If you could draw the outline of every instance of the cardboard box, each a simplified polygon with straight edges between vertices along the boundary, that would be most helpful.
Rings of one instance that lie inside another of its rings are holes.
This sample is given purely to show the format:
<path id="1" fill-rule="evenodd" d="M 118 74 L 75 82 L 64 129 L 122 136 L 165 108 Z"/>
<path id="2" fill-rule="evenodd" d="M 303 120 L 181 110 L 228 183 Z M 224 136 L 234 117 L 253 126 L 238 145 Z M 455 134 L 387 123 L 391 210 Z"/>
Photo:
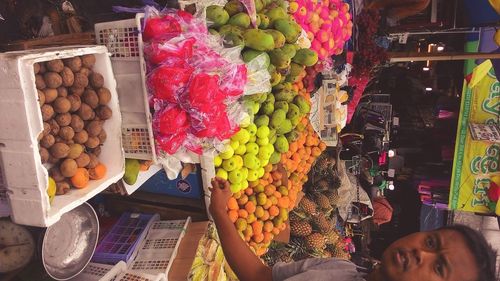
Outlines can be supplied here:
<path id="1" fill-rule="evenodd" d="M 185 235 L 181 242 L 176 256 L 172 264 L 171 269 L 168 275 L 168 280 L 173 281 L 186 281 L 195 257 L 198 246 L 200 240 L 207 231 L 208 226 L 209 222 L 205 221 L 203 222 L 194 222 L 189 225 Z"/>

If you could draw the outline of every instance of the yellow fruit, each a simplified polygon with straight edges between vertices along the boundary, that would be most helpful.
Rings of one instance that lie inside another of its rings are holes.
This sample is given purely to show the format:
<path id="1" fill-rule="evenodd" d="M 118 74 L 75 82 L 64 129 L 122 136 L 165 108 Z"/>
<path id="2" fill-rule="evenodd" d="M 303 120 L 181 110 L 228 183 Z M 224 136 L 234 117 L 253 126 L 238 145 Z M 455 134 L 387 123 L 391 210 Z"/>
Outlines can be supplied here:
<path id="1" fill-rule="evenodd" d="M 497 45 L 500 46 L 500 30 L 497 30 L 494 36 L 494 40 Z"/>
<path id="2" fill-rule="evenodd" d="M 494 8 L 497 13 L 500 14 L 500 0 L 489 0 L 490 5 Z"/>
<path id="3" fill-rule="evenodd" d="M 52 203 L 54 196 L 55 198 L 56 190 L 56 184 L 53 178 L 51 177 L 49 177 L 48 185 L 47 189 L 47 193 L 49 197 L 49 202 Z"/>
<path id="4" fill-rule="evenodd" d="M 262 192 L 257 195 L 257 203 L 260 207 L 261 206 L 265 205 L 268 199 L 265 193 Z"/>
<path id="5" fill-rule="evenodd" d="M 237 230 L 241 232 L 242 231 L 244 231 L 247 227 L 247 220 L 246 220 L 242 218 L 238 218 L 236 221 L 235 225 L 236 225 Z"/>

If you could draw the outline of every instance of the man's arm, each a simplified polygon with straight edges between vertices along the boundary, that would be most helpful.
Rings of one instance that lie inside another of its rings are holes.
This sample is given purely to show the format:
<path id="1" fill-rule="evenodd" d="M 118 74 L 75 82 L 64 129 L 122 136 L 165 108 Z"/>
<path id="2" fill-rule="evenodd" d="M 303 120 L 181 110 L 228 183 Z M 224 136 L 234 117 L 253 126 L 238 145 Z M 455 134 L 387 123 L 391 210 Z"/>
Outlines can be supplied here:
<path id="1" fill-rule="evenodd" d="M 215 178 L 212 182 L 210 211 L 214 220 L 226 260 L 237 276 L 242 281 L 252 281 L 256 280 L 263 281 L 272 281 L 272 269 L 262 263 L 260 259 L 254 254 L 238 234 L 236 228 L 227 215 L 226 206 L 228 200 L 230 196 L 229 183 L 223 179 Z"/>

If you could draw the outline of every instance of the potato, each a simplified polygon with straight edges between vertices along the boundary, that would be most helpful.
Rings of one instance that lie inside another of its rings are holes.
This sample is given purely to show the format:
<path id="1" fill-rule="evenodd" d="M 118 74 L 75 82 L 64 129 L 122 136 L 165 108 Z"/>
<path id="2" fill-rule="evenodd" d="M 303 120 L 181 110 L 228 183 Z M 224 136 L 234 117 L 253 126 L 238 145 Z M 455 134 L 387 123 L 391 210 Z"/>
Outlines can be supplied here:
<path id="1" fill-rule="evenodd" d="M 73 139 L 75 142 L 76 143 L 81 144 L 85 144 L 87 142 L 88 138 L 88 133 L 84 130 L 81 131 L 75 134 L 75 135 Z"/>
<path id="2" fill-rule="evenodd" d="M 53 157 L 49 152 L 49 158 L 47 162 L 48 163 L 54 165 L 55 165 L 59 164 L 60 160 L 60 159 Z"/>
<path id="3" fill-rule="evenodd" d="M 41 108 L 42 117 L 43 121 L 47 121 L 51 119 L 54 115 L 54 111 L 52 106 L 47 104 L 43 104 Z"/>
<path id="4" fill-rule="evenodd" d="M 39 73 L 40 71 L 40 64 L 38 63 L 34 63 L 33 67 L 34 69 L 34 73 L 35 75 Z"/>
<path id="5" fill-rule="evenodd" d="M 59 130 L 59 135 L 63 140 L 67 141 L 72 140 L 75 134 L 74 130 L 70 127 L 68 126 L 64 126 L 66 127 L 61 127 L 60 132 Z"/>
<path id="6" fill-rule="evenodd" d="M 77 144 L 76 143 L 69 145 L 70 149 L 70 150 L 68 154 L 67 158 L 71 159 L 75 159 L 79 157 L 84 150 L 84 148 L 81 144 Z"/>
<path id="7" fill-rule="evenodd" d="M 98 157 L 95 155 L 91 153 L 89 154 L 90 160 L 90 161 L 88 165 L 87 164 L 86 168 L 94 168 L 100 163 Z"/>
<path id="8" fill-rule="evenodd" d="M 89 81 L 88 77 L 83 74 L 78 72 L 79 73 L 75 73 L 74 78 L 74 80 L 73 87 L 78 88 L 84 88 L 88 86 L 89 85 Z"/>
<path id="9" fill-rule="evenodd" d="M 89 75 L 89 79 L 90 85 L 96 89 L 100 88 L 104 86 L 104 80 L 103 76 L 99 73 L 95 72 L 93 72 Z"/>
<path id="10" fill-rule="evenodd" d="M 58 113 L 66 113 L 70 111 L 71 107 L 71 102 L 65 97 L 57 97 L 53 104 L 54 111 Z"/>
<path id="11" fill-rule="evenodd" d="M 71 189 L 71 185 L 68 182 L 64 181 L 59 181 L 61 182 L 56 182 L 56 195 L 63 195 L 67 193 Z"/>
<path id="12" fill-rule="evenodd" d="M 101 121 L 94 121 L 96 120 L 89 122 L 86 127 L 86 130 L 89 135 L 89 136 L 96 137 L 101 133 L 102 129 L 103 122 Z"/>
<path id="13" fill-rule="evenodd" d="M 82 152 L 79 157 L 75 159 L 76 162 L 79 168 L 82 168 L 88 166 L 90 162 L 90 158 L 88 154 L 83 152 Z"/>
<path id="14" fill-rule="evenodd" d="M 98 136 L 99 140 L 100 140 L 100 144 L 104 144 L 104 142 L 105 142 L 107 138 L 107 134 L 105 130 L 103 129 L 102 129 Z"/>
<path id="15" fill-rule="evenodd" d="M 58 97 L 67 97 L 68 95 L 68 91 L 66 87 L 60 86 L 62 87 L 57 88 Z"/>
<path id="16" fill-rule="evenodd" d="M 76 112 L 81 106 L 81 100 L 79 96 L 77 95 L 72 94 L 67 97 L 71 104 L 70 112 Z"/>
<path id="17" fill-rule="evenodd" d="M 85 55 L 81 56 L 82 65 L 87 68 L 91 69 L 95 64 L 96 60 L 95 55 L 91 54 L 87 54 L 89 55 Z"/>
<path id="18" fill-rule="evenodd" d="M 57 167 L 52 167 L 49 171 L 49 176 L 53 178 L 55 182 L 63 181 L 65 178 L 61 173 L 59 168 Z"/>
<path id="19" fill-rule="evenodd" d="M 61 142 L 57 142 L 50 148 L 50 152 L 51 156 L 57 159 L 66 158 L 69 152 L 69 146 L 66 144 Z"/>
<path id="20" fill-rule="evenodd" d="M 60 167 L 61 173 L 64 177 L 73 177 L 76 173 L 78 166 L 75 160 L 71 159 L 66 159 L 61 163 Z"/>
<path id="21" fill-rule="evenodd" d="M 43 126 L 44 128 L 42 132 L 42 135 L 45 136 L 49 134 L 50 134 L 51 130 L 51 127 L 49 123 L 47 122 L 43 122 Z"/>
<path id="22" fill-rule="evenodd" d="M 35 82 L 36 88 L 42 90 L 46 88 L 46 86 L 43 76 L 39 74 L 38 74 L 36 75 L 35 76 Z"/>
<path id="23" fill-rule="evenodd" d="M 90 152 L 96 156 L 99 157 L 101 153 L 101 145 L 97 146 L 96 148 L 90 149 Z"/>
<path id="24" fill-rule="evenodd" d="M 49 153 L 47 149 L 43 147 L 41 147 L 39 148 L 39 152 L 41 159 L 41 163 L 43 164 L 48 162 L 49 158 Z"/>
<path id="25" fill-rule="evenodd" d="M 78 115 L 74 114 L 72 115 L 71 116 L 71 120 L 70 125 L 73 129 L 75 133 L 81 132 L 83 130 L 84 126 L 85 125 L 83 121 Z"/>
<path id="26" fill-rule="evenodd" d="M 39 105 L 42 106 L 45 102 L 45 95 L 43 91 L 37 89 L 38 99 Z"/>
<path id="27" fill-rule="evenodd" d="M 53 145 L 55 144 L 55 137 L 52 135 L 48 134 L 41 139 L 40 144 L 43 147 L 47 149 L 48 149 Z"/>
<path id="28" fill-rule="evenodd" d="M 62 60 L 58 59 L 50 61 L 48 61 L 46 63 L 46 68 L 50 71 L 55 72 L 59 72 L 63 71 L 64 67 Z"/>
<path id="29" fill-rule="evenodd" d="M 86 147 L 91 149 L 97 147 L 100 143 L 99 144 L 99 139 L 97 137 L 89 136 L 87 142 L 85 142 L 85 145 Z"/>
<path id="30" fill-rule="evenodd" d="M 57 136 L 59 132 L 60 128 L 60 127 L 56 120 L 53 119 L 47 122 L 50 124 L 50 129 L 51 127 L 50 133 L 55 136 Z"/>
<path id="31" fill-rule="evenodd" d="M 82 62 L 80 58 L 81 57 L 74 57 L 72 58 L 66 59 L 64 60 L 64 64 L 68 67 L 74 72 L 79 72 L 82 66 Z"/>
<path id="32" fill-rule="evenodd" d="M 62 78 L 58 73 L 54 72 L 48 72 L 44 74 L 44 80 L 47 87 L 51 88 L 56 89 L 62 85 Z"/>
<path id="33" fill-rule="evenodd" d="M 94 114 L 94 112 L 90 106 L 85 103 L 82 103 L 80 109 L 78 110 L 78 114 L 81 118 L 82 120 L 86 121 L 92 119 L 92 117 Z"/>
<path id="34" fill-rule="evenodd" d="M 95 109 L 99 104 L 99 98 L 97 94 L 94 90 L 90 89 L 87 88 L 83 94 L 82 97 L 82 101 L 84 102 L 92 108 Z"/>
<path id="35" fill-rule="evenodd" d="M 52 103 L 58 97 L 58 93 L 56 89 L 47 88 L 43 90 L 43 92 L 45 96 L 45 103 Z"/>
<path id="36" fill-rule="evenodd" d="M 82 88 L 78 87 L 75 87 L 74 84 L 71 88 L 70 86 L 69 92 L 74 95 L 81 96 L 85 90 L 85 88 L 81 87 Z"/>
<path id="37" fill-rule="evenodd" d="M 67 87 L 71 87 L 73 85 L 74 81 L 74 74 L 70 68 L 66 67 L 64 67 L 60 74 L 62 78 L 63 84 L 63 86 Z"/>
<path id="38" fill-rule="evenodd" d="M 80 73 L 88 77 L 92 72 L 92 70 L 88 68 L 84 67 L 83 66 L 79 72 Z"/>
<path id="39" fill-rule="evenodd" d="M 71 122 L 71 114 L 69 113 L 62 113 L 64 114 L 60 114 L 56 115 L 55 119 L 57 123 L 60 127 L 69 126 Z"/>
<path id="40" fill-rule="evenodd" d="M 97 90 L 97 94 L 99 98 L 99 104 L 102 105 L 106 105 L 110 102 L 111 98 L 111 94 L 109 90 L 108 89 L 103 87 Z"/>
<path id="41" fill-rule="evenodd" d="M 112 110 L 106 105 L 101 105 L 103 106 L 99 106 L 96 110 L 96 113 L 97 117 L 98 117 L 102 120 L 107 120 L 111 118 L 112 116 Z"/>

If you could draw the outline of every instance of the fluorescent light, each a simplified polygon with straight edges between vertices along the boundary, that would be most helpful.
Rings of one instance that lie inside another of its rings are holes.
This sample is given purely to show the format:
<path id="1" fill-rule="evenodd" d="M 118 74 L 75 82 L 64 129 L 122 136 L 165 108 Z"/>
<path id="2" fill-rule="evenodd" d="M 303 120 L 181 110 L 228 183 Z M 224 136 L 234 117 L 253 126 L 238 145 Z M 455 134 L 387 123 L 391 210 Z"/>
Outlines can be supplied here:
<path id="1" fill-rule="evenodd" d="M 395 188 L 396 187 L 392 184 L 389 184 L 388 189 L 390 190 L 394 190 Z"/>
<path id="2" fill-rule="evenodd" d="M 423 67 L 423 71 L 428 71 L 431 69 L 428 67 Z"/>
<path id="3" fill-rule="evenodd" d="M 433 88 L 429 87 L 428 86 L 425 90 L 429 92 L 433 90 Z"/>
<path id="4" fill-rule="evenodd" d="M 397 153 L 393 150 L 389 150 L 388 152 L 388 156 L 391 158 L 395 156 L 396 154 Z"/>
<path id="5" fill-rule="evenodd" d="M 438 46 L 437 49 L 438 52 L 440 52 L 444 51 L 445 47 L 442 46 Z"/>

